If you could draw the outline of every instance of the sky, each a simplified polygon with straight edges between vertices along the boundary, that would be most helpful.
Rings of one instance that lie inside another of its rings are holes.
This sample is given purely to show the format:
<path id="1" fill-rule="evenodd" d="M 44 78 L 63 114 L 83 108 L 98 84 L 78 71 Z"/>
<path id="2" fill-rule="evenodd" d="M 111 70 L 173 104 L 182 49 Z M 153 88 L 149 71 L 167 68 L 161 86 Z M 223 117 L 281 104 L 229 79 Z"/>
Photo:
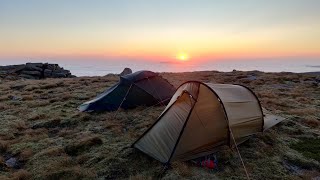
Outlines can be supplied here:
<path id="1" fill-rule="evenodd" d="M 14 58 L 28 58 L 101 59 L 137 59 L 160 60 L 201 60 L 257 58 L 303 57 L 320 58 L 320 0 L 195 0 L 56 0 L 52 1 L 46 0 L 0 0 L 0 60 Z"/>

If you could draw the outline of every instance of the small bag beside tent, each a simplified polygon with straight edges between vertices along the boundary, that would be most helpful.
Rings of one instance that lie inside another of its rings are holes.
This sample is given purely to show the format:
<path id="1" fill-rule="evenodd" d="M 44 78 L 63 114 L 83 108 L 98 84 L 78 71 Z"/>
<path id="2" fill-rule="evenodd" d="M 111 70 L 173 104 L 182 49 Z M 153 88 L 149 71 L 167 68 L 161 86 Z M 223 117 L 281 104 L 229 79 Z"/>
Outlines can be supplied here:
<path id="1" fill-rule="evenodd" d="M 149 71 L 139 71 L 132 74 L 125 75 L 120 77 L 120 81 L 116 84 L 105 91 L 94 99 L 83 104 L 78 108 L 81 111 L 86 111 L 90 112 L 95 111 L 112 111 L 116 110 L 120 107 L 124 109 L 134 108 L 135 107 L 144 105 L 146 106 L 150 106 L 158 104 L 167 104 L 174 93 L 175 89 L 166 79 L 162 78 L 159 74 Z"/>
<path id="2" fill-rule="evenodd" d="M 234 143 L 239 144 L 245 141 L 252 135 L 262 131 L 274 125 L 283 120 L 282 118 L 266 114 L 265 118 L 259 101 L 254 93 L 249 89 L 243 86 L 238 85 L 203 83 L 195 81 L 191 81 L 183 84 L 179 87 L 169 103 L 158 119 L 132 146 L 136 148 L 163 163 L 168 163 L 174 160 L 189 160 L 211 154 L 223 145 L 227 145 L 232 146 Z"/>

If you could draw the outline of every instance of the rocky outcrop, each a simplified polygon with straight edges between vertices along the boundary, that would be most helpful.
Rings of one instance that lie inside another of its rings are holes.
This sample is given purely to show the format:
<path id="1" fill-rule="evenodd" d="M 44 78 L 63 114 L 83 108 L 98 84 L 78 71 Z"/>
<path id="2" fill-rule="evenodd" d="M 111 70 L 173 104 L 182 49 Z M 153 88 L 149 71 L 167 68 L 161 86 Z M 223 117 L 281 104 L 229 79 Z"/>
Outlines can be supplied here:
<path id="1" fill-rule="evenodd" d="M 133 73 L 131 72 L 133 71 L 129 68 L 125 68 L 120 74 L 120 76 L 124 76 L 125 75 Z"/>
<path id="2" fill-rule="evenodd" d="M 24 64 L 16 65 L 0 66 L 0 77 L 3 78 L 14 79 L 19 78 L 34 79 L 55 78 L 65 78 L 76 77 L 68 70 L 66 70 L 58 65 L 59 64 L 38 63 L 28 63 Z"/>

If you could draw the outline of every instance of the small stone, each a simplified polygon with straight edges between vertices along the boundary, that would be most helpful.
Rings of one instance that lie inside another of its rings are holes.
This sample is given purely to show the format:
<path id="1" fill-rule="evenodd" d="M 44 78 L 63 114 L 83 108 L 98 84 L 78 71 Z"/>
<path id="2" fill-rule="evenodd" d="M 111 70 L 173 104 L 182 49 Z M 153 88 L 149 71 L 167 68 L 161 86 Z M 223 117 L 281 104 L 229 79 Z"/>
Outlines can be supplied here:
<path id="1" fill-rule="evenodd" d="M 14 96 L 10 96 L 9 98 L 14 101 L 18 101 L 22 100 L 22 97 Z"/>
<path id="2" fill-rule="evenodd" d="M 12 89 L 19 90 L 23 89 L 26 85 L 24 84 L 16 84 L 9 87 Z"/>
<path id="3" fill-rule="evenodd" d="M 251 81 L 256 80 L 258 78 L 256 76 L 252 75 L 248 75 L 247 79 Z"/>
<path id="4" fill-rule="evenodd" d="M 6 165 L 11 168 L 15 167 L 17 164 L 17 159 L 12 157 L 10 158 L 6 161 Z"/>

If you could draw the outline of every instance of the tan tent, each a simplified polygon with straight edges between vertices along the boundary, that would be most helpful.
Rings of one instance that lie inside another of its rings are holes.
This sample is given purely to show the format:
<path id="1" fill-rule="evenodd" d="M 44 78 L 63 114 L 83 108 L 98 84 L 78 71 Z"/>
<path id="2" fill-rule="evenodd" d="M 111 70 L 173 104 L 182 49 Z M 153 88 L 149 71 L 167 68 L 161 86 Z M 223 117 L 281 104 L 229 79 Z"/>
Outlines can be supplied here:
<path id="1" fill-rule="evenodd" d="M 195 81 L 190 81 L 183 84 L 179 87 L 169 103 L 158 119 L 133 145 L 136 148 L 163 163 L 168 163 L 174 160 L 188 160 L 207 155 L 217 151 L 221 146 L 239 144 L 245 141 L 252 135 L 267 129 L 283 120 L 283 118 L 264 113 L 256 96 L 249 88 L 239 85 L 203 83 Z"/>

